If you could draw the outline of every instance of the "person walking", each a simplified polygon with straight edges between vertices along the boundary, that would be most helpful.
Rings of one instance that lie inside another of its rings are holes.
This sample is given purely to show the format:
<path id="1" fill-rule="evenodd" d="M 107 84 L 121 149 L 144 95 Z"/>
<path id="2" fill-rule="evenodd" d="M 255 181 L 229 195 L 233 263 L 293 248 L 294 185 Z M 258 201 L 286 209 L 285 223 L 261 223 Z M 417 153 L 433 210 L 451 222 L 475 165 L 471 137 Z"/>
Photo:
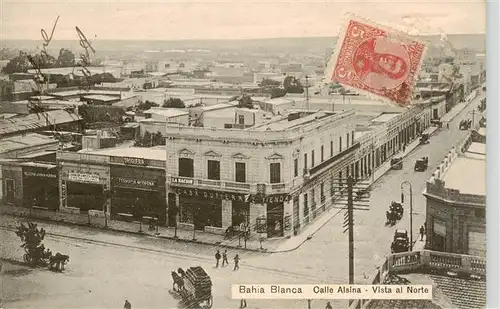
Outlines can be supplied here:
<path id="1" fill-rule="evenodd" d="M 425 232 L 425 229 L 423 225 L 420 227 L 420 233 L 421 239 L 419 240 L 423 241 L 423 237 Z"/>
<path id="2" fill-rule="evenodd" d="M 327 302 L 325 309 L 333 309 L 331 304 L 329 303 L 331 302 Z"/>
<path id="3" fill-rule="evenodd" d="M 447 122 L 447 129 L 449 129 L 449 122 Z"/>
<path id="4" fill-rule="evenodd" d="M 233 271 L 237 271 L 235 270 L 239 269 L 239 263 L 240 259 L 238 254 L 237 253 L 234 259 L 234 267 Z"/>
<path id="5" fill-rule="evenodd" d="M 127 300 L 125 300 L 124 309 L 131 309 L 132 307 L 131 308 L 131 303 Z"/>
<path id="6" fill-rule="evenodd" d="M 216 263 L 216 268 L 218 268 L 220 259 L 221 259 L 221 255 L 219 251 L 220 250 L 217 250 L 215 255 Z"/>
<path id="7" fill-rule="evenodd" d="M 227 250 L 225 250 L 222 255 L 223 260 L 222 262 L 222 266 L 223 268 L 225 264 L 229 265 L 227 257 Z"/>
<path id="8" fill-rule="evenodd" d="M 246 308 L 247 306 L 246 300 L 245 299 L 241 299 L 240 302 L 240 308 Z"/>

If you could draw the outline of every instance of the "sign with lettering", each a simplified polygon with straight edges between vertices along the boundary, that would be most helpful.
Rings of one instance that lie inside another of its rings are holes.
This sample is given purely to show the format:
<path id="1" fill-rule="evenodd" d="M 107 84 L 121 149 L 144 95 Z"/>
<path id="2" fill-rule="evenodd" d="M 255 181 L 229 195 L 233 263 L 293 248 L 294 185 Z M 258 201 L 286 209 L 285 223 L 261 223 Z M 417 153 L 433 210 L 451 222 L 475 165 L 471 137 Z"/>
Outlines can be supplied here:
<path id="1" fill-rule="evenodd" d="M 95 183 L 99 183 L 99 175 L 97 174 L 81 173 L 73 172 L 69 172 L 68 175 L 68 180 L 76 182 Z"/>
<path id="2" fill-rule="evenodd" d="M 24 176 L 30 177 L 34 177 L 51 178 L 55 178 L 58 176 L 55 174 L 50 173 L 36 172 L 24 172 Z"/>
<path id="3" fill-rule="evenodd" d="M 67 182 L 63 181 L 61 183 L 61 199 L 62 203 L 61 203 L 63 207 L 66 207 L 67 191 L 66 183 Z"/>
<path id="4" fill-rule="evenodd" d="M 287 194 L 279 194 L 266 196 L 262 195 L 254 195 L 237 193 L 216 191 L 208 190 L 185 188 L 179 188 L 173 187 L 177 194 L 183 196 L 198 197 L 203 199 L 222 200 L 226 200 L 246 202 L 253 203 L 274 203 L 287 202 L 291 200 L 291 195 Z"/>
<path id="5" fill-rule="evenodd" d="M 189 178 L 183 178 L 175 177 L 171 177 L 171 182 L 174 183 L 183 184 L 187 184 L 192 185 L 194 182 L 194 180 Z"/>
<path id="6" fill-rule="evenodd" d="M 142 158 L 135 158 L 129 157 L 125 157 L 124 156 L 123 161 L 125 164 L 136 165 L 146 165 L 146 160 Z"/>
<path id="7" fill-rule="evenodd" d="M 114 182 L 115 180 L 115 185 L 140 186 L 138 187 L 153 187 L 157 186 L 157 185 L 156 181 L 152 180 L 144 179 L 138 179 L 119 177 L 113 177 Z"/>

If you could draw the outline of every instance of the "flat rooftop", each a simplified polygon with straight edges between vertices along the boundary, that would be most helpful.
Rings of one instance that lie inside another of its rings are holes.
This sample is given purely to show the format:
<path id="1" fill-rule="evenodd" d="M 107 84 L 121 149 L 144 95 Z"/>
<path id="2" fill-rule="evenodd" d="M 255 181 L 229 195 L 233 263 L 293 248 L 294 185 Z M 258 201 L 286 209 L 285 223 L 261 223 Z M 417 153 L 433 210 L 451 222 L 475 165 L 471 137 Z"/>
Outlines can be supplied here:
<path id="1" fill-rule="evenodd" d="M 110 148 L 95 150 L 96 149 L 81 150 L 80 153 L 84 153 L 100 155 L 108 156 L 113 157 L 125 157 L 140 158 L 152 160 L 166 161 L 166 155 L 165 148 L 161 148 L 155 147 L 156 148 L 133 147 L 129 148 Z"/>
<path id="2" fill-rule="evenodd" d="M 327 117 L 334 116 L 336 113 L 328 112 L 312 112 L 314 113 L 309 112 L 308 115 L 302 117 L 291 121 L 288 120 L 288 117 L 285 116 L 274 122 L 269 122 L 252 128 L 249 130 L 256 131 L 282 131 L 305 125 L 314 121 L 317 120 L 323 119 Z"/>
<path id="3" fill-rule="evenodd" d="M 32 134 L 20 135 L 4 138 L 0 140 L 0 153 L 7 153 L 9 152 L 27 148 L 50 144 L 57 144 L 58 142 L 57 140 L 51 137 L 43 135 L 36 133 L 30 133 Z"/>
<path id="4" fill-rule="evenodd" d="M 82 97 L 85 99 L 96 100 L 106 102 L 110 101 L 119 100 L 120 98 L 115 96 L 103 95 L 99 95 L 95 94 L 97 95 L 87 95 Z"/>
<path id="5" fill-rule="evenodd" d="M 471 194 L 485 196 L 486 194 L 486 162 L 484 159 L 464 157 L 457 157 L 452 163 L 444 175 L 443 180 L 445 183 L 445 188 L 458 190 L 463 194 Z"/>
<path id="6" fill-rule="evenodd" d="M 152 108 L 143 112 L 145 113 L 143 114 L 154 114 L 161 115 L 167 117 L 175 117 L 189 114 L 188 110 L 184 109 L 170 108 Z"/>
<path id="7" fill-rule="evenodd" d="M 371 122 L 374 122 L 385 123 L 399 116 L 401 114 L 399 113 L 384 113 L 379 116 L 371 120 Z"/>

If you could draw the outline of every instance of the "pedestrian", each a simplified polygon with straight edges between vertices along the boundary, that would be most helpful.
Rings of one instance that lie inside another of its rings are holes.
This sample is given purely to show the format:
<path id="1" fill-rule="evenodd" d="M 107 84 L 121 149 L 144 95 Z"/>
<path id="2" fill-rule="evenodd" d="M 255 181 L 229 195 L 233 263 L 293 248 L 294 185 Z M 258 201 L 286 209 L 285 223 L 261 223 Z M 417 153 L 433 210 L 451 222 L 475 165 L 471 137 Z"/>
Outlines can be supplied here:
<path id="1" fill-rule="evenodd" d="M 403 152 L 405 152 L 406 148 L 406 142 L 403 146 Z"/>
<path id="2" fill-rule="evenodd" d="M 447 129 L 449 129 L 449 121 L 447 124 Z"/>
<path id="3" fill-rule="evenodd" d="M 425 229 L 423 225 L 420 227 L 420 233 L 421 239 L 419 240 L 423 241 L 423 237 L 425 232 Z"/>
<path id="4" fill-rule="evenodd" d="M 221 254 L 220 254 L 219 250 L 217 250 L 215 255 L 216 263 L 216 269 L 219 265 L 219 262 L 221 258 Z"/>
<path id="5" fill-rule="evenodd" d="M 234 259 L 234 269 L 232 270 L 237 271 L 235 270 L 239 269 L 239 263 L 240 259 L 237 253 Z"/>
<path id="6" fill-rule="evenodd" d="M 331 302 L 327 302 L 325 309 L 333 309 L 331 304 L 329 303 Z"/>
<path id="7" fill-rule="evenodd" d="M 125 300 L 124 309 L 131 309 L 132 307 L 131 308 L 131 303 L 127 300 Z"/>
<path id="8" fill-rule="evenodd" d="M 246 300 L 245 299 L 241 299 L 240 302 L 240 308 L 246 308 L 247 306 Z"/>
<path id="9" fill-rule="evenodd" d="M 223 259 L 222 264 L 222 266 L 223 268 L 225 264 L 229 265 L 227 257 L 227 250 L 225 250 L 222 255 Z"/>

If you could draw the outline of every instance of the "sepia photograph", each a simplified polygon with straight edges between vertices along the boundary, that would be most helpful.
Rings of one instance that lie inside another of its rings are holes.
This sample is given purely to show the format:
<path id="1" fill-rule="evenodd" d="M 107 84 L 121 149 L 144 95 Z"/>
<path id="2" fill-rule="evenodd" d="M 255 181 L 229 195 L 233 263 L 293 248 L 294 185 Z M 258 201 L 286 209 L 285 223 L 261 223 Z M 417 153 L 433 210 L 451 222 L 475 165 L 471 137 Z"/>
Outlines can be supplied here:
<path id="1" fill-rule="evenodd" d="M 486 2 L 481 0 L 415 1 L 344 0 L 278 1 L 135 0 L 131 1 L 31 0 L 0 0 L 0 309 L 105 309 L 110 308 L 141 309 L 479 309 L 486 308 L 486 95 Z"/>

